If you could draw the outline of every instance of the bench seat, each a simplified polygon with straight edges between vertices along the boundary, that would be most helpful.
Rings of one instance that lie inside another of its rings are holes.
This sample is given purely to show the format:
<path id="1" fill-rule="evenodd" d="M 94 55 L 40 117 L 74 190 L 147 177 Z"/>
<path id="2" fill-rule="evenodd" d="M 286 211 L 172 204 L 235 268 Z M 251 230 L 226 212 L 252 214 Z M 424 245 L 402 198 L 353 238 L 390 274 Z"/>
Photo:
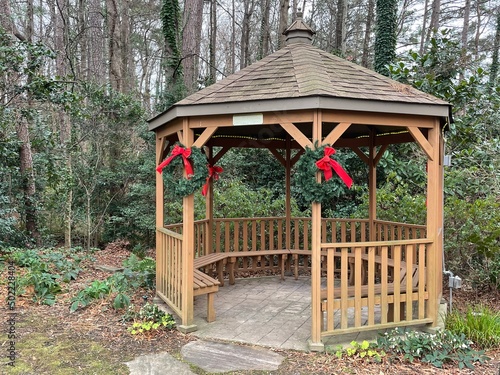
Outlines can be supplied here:
<path id="1" fill-rule="evenodd" d="M 215 279 L 196 269 L 195 268 L 193 275 L 194 276 L 193 283 L 193 295 L 196 296 L 200 295 L 207 294 L 207 321 L 211 322 L 215 321 L 214 294 L 218 291 L 220 283 L 219 281 Z"/>

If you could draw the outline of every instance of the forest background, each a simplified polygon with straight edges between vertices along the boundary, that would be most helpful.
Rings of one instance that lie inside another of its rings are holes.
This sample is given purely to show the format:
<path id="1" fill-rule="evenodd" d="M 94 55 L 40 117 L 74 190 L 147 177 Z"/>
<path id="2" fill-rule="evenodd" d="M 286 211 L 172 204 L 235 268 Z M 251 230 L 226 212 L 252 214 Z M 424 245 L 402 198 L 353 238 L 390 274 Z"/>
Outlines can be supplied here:
<path id="1" fill-rule="evenodd" d="M 0 247 L 98 247 L 118 239 L 126 240 L 136 253 L 154 246 L 154 188 L 155 178 L 154 134 L 148 131 L 146 120 L 188 95 L 268 55 L 285 44 L 282 33 L 303 8 L 305 21 L 316 31 L 313 45 L 447 100 L 453 105 L 453 122 L 446 127 L 446 153 L 452 157 L 452 165 L 445 170 L 445 266 L 477 286 L 500 289 L 500 89 L 498 85 L 498 65 L 500 42 L 500 1 L 477 0 L 450 1 L 438 0 L 183 0 L 144 1 L 122 0 L 0 0 Z M 220 161 L 224 171 L 215 188 L 215 216 L 223 217 L 279 216 L 284 214 L 284 171 L 268 150 L 233 150 Z M 378 218 L 424 224 L 426 179 L 424 159 L 415 145 L 399 145 L 386 150 L 378 169 Z M 367 169 L 353 152 L 341 149 L 336 155 L 358 184 L 323 206 L 324 216 L 347 217 L 367 217 Z M 165 212 L 169 222 L 181 221 L 181 200 L 167 195 Z M 294 185 L 293 212 L 297 215 L 308 215 L 309 207 L 301 202 Z M 196 193 L 197 217 L 204 216 L 204 198 Z"/>

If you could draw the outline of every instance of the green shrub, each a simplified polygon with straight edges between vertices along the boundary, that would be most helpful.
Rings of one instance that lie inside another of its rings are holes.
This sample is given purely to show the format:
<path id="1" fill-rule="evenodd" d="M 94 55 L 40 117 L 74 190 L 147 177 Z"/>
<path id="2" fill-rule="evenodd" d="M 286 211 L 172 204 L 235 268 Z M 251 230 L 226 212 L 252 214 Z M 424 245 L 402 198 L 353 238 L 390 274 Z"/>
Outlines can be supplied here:
<path id="1" fill-rule="evenodd" d="M 160 310 L 158 305 L 146 303 L 139 311 L 138 313 L 134 314 L 134 323 L 127 329 L 132 335 L 141 334 L 161 329 L 171 329 L 175 327 L 176 323 L 172 315 Z M 129 320 L 131 316 L 130 311 L 127 312 Z"/>
<path id="2" fill-rule="evenodd" d="M 147 257 L 143 259 L 139 259 L 135 254 L 131 254 L 130 257 L 123 261 L 124 271 L 115 273 L 103 281 L 93 281 L 91 285 L 82 290 L 71 300 L 70 311 L 75 311 L 79 308 L 86 307 L 95 300 L 108 298 L 111 295 L 115 294 L 112 306 L 116 309 L 127 308 L 130 304 L 130 298 L 128 294 L 133 290 L 140 288 L 154 288 L 155 282 L 156 262 L 151 258 Z"/>
<path id="3" fill-rule="evenodd" d="M 83 253 L 81 249 L 44 248 L 32 249 L 10 248 L 6 252 L 6 256 L 13 260 L 16 265 L 26 270 L 17 280 L 16 291 L 17 295 L 25 293 L 27 287 L 33 286 L 34 298 L 35 302 L 49 305 L 53 305 L 56 301 L 56 295 L 62 293 L 62 288 L 60 282 L 68 282 L 77 278 L 81 270 L 80 264 L 82 260 L 89 258 L 89 254 Z"/>
<path id="4" fill-rule="evenodd" d="M 477 351 L 471 348 L 472 342 L 466 338 L 464 334 L 456 334 L 447 330 L 441 330 L 434 334 L 412 331 L 405 332 L 404 330 L 398 328 L 381 335 L 377 340 L 377 346 L 389 354 L 401 355 L 410 362 L 418 360 L 432 364 L 436 367 L 440 368 L 446 363 L 457 364 L 460 369 L 466 367 L 472 369 L 474 368 L 473 363 L 478 362 L 482 363 L 489 358 L 484 355 L 484 351 Z"/>
<path id="5" fill-rule="evenodd" d="M 140 259 L 136 254 L 131 254 L 127 259 L 123 261 L 123 265 L 125 269 L 124 274 L 132 279 L 135 279 L 136 283 L 141 287 L 145 287 L 150 289 L 154 288 L 155 284 L 156 270 L 156 263 L 154 259 L 147 257 Z"/>
<path id="6" fill-rule="evenodd" d="M 500 347 L 500 312 L 495 312 L 488 308 L 483 306 L 479 306 L 475 308 L 469 308 L 465 313 L 457 311 L 447 315 L 446 320 L 446 328 L 450 331 L 458 335 L 462 334 L 481 348 L 486 349 Z"/>
<path id="7" fill-rule="evenodd" d="M 479 198 L 470 202 L 454 197 L 447 198 L 445 204 L 445 260 L 447 268 L 472 282 L 474 286 L 479 288 L 484 287 L 495 289 L 500 288 L 500 228 L 498 224 L 500 220 L 500 202 L 497 202 L 496 197 L 491 196 L 484 198 Z"/>

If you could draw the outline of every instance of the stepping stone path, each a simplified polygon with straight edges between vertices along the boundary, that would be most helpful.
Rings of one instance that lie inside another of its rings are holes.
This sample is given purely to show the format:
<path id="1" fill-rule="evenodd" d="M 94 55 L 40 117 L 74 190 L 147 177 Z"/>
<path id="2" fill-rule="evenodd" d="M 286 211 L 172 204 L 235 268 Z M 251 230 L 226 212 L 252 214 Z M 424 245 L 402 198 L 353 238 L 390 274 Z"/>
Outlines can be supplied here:
<path id="1" fill-rule="evenodd" d="M 126 363 L 130 371 L 130 375 L 194 375 L 188 364 L 179 361 L 167 353 L 159 353 L 157 354 L 146 355 L 138 357 L 132 361 Z"/>
<path id="2" fill-rule="evenodd" d="M 195 365 L 210 373 L 216 373 L 241 370 L 253 370 L 270 371 L 277 370 L 284 359 L 284 357 L 269 350 L 238 345 L 206 341 L 195 341 L 187 344 L 181 349 L 181 353 L 185 361 Z"/>

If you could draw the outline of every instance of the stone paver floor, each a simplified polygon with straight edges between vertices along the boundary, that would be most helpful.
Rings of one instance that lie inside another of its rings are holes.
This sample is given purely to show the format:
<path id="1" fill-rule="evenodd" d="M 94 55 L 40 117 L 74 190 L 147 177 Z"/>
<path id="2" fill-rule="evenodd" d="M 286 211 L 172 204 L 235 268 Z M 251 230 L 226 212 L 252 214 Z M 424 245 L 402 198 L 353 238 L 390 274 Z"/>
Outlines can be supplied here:
<path id="1" fill-rule="evenodd" d="M 225 284 L 215 296 L 216 322 L 206 323 L 206 296 L 199 296 L 195 298 L 195 317 L 194 322 L 199 329 L 191 334 L 201 338 L 226 340 L 283 349 L 308 350 L 308 341 L 311 329 L 311 294 L 310 277 L 299 277 L 298 281 L 291 277 L 286 277 L 283 282 L 278 276 L 257 278 L 237 279 L 235 285 Z M 374 338 L 374 332 L 370 333 L 347 335 L 342 337 L 342 343 L 358 340 Z M 331 339 L 324 344 L 333 345 L 340 342 Z M 375 319 L 379 319 L 378 313 Z"/>

